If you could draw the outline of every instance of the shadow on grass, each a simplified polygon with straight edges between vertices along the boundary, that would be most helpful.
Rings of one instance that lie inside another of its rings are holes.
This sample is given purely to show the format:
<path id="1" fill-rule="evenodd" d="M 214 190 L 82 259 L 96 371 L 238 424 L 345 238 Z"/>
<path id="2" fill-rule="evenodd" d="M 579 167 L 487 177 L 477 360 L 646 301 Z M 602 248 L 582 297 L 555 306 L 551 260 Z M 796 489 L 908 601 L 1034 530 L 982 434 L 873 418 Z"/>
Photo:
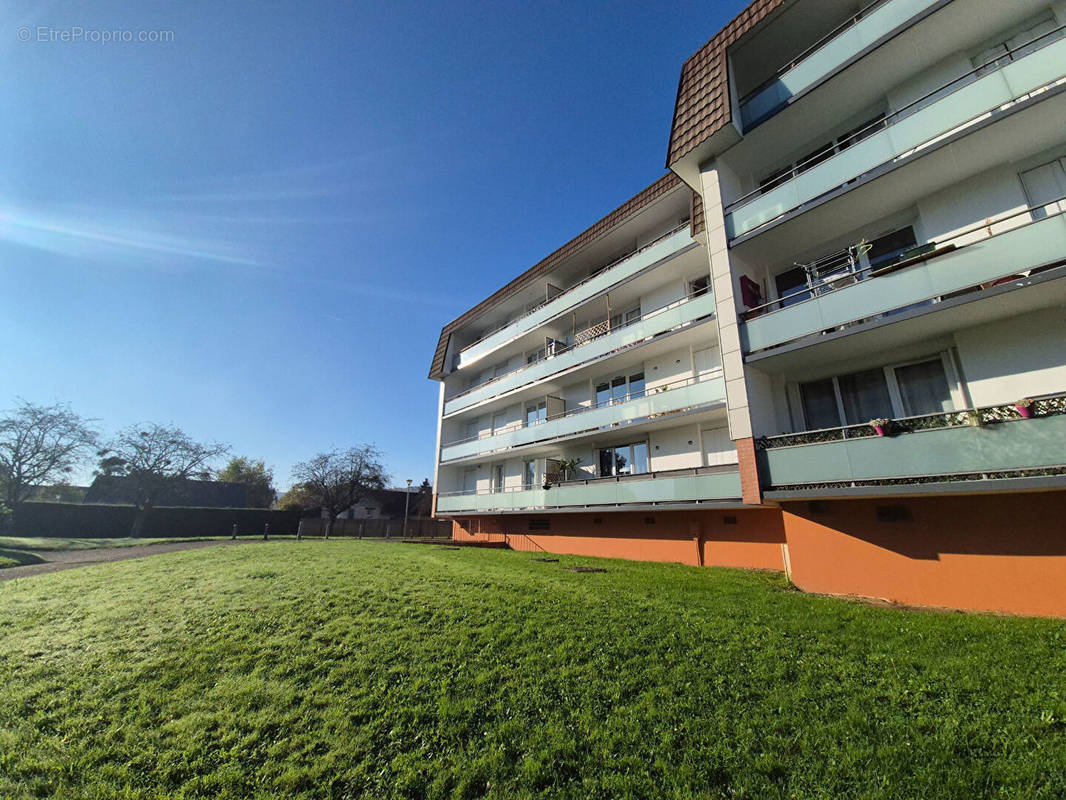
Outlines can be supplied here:
<path id="1" fill-rule="evenodd" d="M 42 563 L 46 560 L 33 553 L 20 550 L 16 550 L 0 549 L 0 564 L 7 560 L 16 562 L 6 566 L 23 566 Z"/>

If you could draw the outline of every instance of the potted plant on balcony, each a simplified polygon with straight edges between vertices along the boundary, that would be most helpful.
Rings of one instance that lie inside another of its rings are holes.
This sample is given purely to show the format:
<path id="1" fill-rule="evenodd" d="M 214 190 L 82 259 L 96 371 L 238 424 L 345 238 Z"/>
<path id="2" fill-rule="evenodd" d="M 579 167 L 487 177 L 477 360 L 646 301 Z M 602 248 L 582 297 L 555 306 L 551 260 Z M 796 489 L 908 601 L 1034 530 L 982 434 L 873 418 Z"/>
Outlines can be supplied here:
<path id="1" fill-rule="evenodd" d="M 1032 417 L 1034 412 L 1032 399 L 1028 398 L 1023 398 L 1015 401 L 1014 405 L 1022 419 L 1028 419 Z"/>
<path id="2" fill-rule="evenodd" d="M 567 481 L 572 480 L 576 472 L 577 467 L 580 463 L 582 459 L 580 458 L 570 458 L 572 459 L 560 460 L 558 464 L 559 471 L 561 472 L 563 481 Z"/>
<path id="3" fill-rule="evenodd" d="M 868 424 L 873 428 L 877 436 L 884 436 L 887 434 L 891 421 L 890 419 L 884 418 L 877 418 L 870 420 Z"/>

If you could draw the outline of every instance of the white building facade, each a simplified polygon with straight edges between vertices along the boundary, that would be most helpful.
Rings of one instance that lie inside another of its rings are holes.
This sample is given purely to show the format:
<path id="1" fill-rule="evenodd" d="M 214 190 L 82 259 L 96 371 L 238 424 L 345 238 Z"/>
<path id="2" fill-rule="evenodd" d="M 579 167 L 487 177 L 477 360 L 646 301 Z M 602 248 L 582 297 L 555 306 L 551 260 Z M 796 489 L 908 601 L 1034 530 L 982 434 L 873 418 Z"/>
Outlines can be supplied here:
<path id="1" fill-rule="evenodd" d="M 441 380 L 437 514 L 455 515 L 461 534 L 532 538 L 543 549 L 784 569 L 802 588 L 921 604 L 1066 615 L 1066 556 L 1061 521 L 1066 503 L 1066 1 L 882 0 L 861 4 L 833 0 L 757 0 L 684 64 L 669 147 L 668 177 L 445 329 L 431 376 Z"/>

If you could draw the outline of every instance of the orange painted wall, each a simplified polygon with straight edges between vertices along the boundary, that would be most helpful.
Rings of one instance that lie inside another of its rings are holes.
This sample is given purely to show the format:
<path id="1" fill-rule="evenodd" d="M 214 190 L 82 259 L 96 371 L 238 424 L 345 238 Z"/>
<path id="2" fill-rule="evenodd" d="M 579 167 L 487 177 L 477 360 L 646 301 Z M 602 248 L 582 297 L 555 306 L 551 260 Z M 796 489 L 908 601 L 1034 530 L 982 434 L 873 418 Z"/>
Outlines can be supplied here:
<path id="1" fill-rule="evenodd" d="M 769 508 L 733 511 L 616 512 L 515 516 L 507 515 L 459 519 L 453 525 L 453 537 L 460 540 L 507 541 L 514 550 L 668 562 L 702 565 L 783 570 L 784 533 L 780 513 Z M 529 530 L 530 517 L 550 520 L 550 531 Z M 736 524 L 725 524 L 727 516 L 736 519 Z"/>
<path id="2" fill-rule="evenodd" d="M 835 500 L 812 504 L 805 502 L 781 504 L 793 582 L 805 591 L 884 598 L 907 604 L 1066 617 L 1066 492 L 1042 492 L 1038 493 L 865 500 Z"/>

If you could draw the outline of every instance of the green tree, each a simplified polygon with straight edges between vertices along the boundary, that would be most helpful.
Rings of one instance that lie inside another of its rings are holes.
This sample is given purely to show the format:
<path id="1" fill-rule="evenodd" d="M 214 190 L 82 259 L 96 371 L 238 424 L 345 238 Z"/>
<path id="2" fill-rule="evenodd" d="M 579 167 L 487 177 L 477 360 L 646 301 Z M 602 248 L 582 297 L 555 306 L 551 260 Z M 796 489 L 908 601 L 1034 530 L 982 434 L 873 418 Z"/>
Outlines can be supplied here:
<path id="1" fill-rule="evenodd" d="M 98 455 L 100 459 L 99 473 L 127 478 L 135 494 L 138 512 L 135 516 L 131 531 L 133 537 L 140 536 L 146 519 L 161 493 L 186 480 L 209 480 L 212 476 L 211 462 L 227 454 L 230 447 L 219 443 L 200 443 L 193 440 L 177 427 L 155 424 L 128 427 L 119 432 Z"/>
<path id="2" fill-rule="evenodd" d="M 284 510 L 303 510 L 314 507 L 316 504 L 314 499 L 306 487 L 302 484 L 297 483 L 279 497 L 277 501 L 277 508 Z"/>
<path id="3" fill-rule="evenodd" d="M 258 508 L 269 508 L 273 503 L 277 495 L 273 482 L 273 471 L 261 460 L 255 461 L 245 456 L 234 456 L 224 468 L 218 471 L 217 480 L 226 482 L 239 483 L 248 486 L 248 506 Z"/>

